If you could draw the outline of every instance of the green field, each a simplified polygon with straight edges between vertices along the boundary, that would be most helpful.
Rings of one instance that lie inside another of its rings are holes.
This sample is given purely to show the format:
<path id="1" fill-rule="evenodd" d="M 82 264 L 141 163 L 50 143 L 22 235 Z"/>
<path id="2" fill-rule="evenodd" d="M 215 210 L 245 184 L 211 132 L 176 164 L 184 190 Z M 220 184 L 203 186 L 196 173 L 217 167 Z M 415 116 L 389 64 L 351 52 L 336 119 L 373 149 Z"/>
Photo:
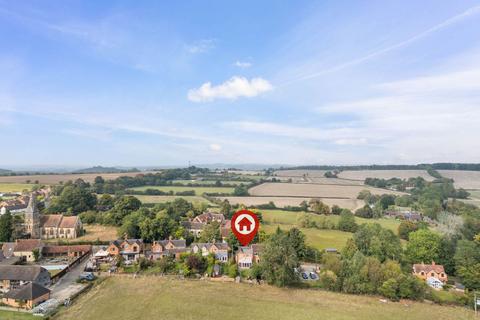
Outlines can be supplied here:
<path id="1" fill-rule="evenodd" d="M 32 186 L 34 186 L 33 184 L 15 183 L 0 183 L 0 192 L 21 192 L 24 190 L 31 190 Z"/>
<path id="2" fill-rule="evenodd" d="M 34 316 L 32 314 L 28 313 L 20 312 L 16 312 L 0 310 L 0 319 L 3 320 L 29 320 L 36 319 L 40 320 L 45 318 L 42 317 Z"/>
<path id="3" fill-rule="evenodd" d="M 273 233 L 277 227 L 286 230 L 296 226 L 298 217 L 307 214 L 314 220 L 318 222 L 322 219 L 325 219 L 335 224 L 338 223 L 339 216 L 330 215 L 328 216 L 317 215 L 312 213 L 300 212 L 293 212 L 278 210 L 261 210 L 264 224 L 260 227 L 268 233 Z M 345 232 L 338 230 L 328 230 L 312 228 L 299 228 L 306 235 L 307 243 L 312 246 L 318 249 L 335 248 L 339 250 L 342 249 L 348 239 L 352 237 L 352 233 Z M 393 219 L 373 219 L 355 218 L 358 224 L 367 223 L 372 223 L 376 222 L 380 224 L 384 227 L 392 230 L 396 235 L 398 226 L 400 222 Z"/>
<path id="4" fill-rule="evenodd" d="M 349 295 L 310 289 L 281 289 L 265 285 L 257 286 L 242 284 L 186 280 L 175 280 L 171 278 L 149 277 L 141 278 L 113 277 L 107 279 L 74 302 L 72 306 L 62 309 L 53 320 L 123 320 L 160 319 L 164 320 L 179 319 L 242 320 L 246 319 L 267 320 L 315 319 L 344 320 L 363 320 L 378 319 L 393 320 L 416 319 L 429 320 L 474 319 L 474 312 L 461 308 L 448 307 L 424 303 L 405 301 L 400 303 L 388 302 L 384 303 L 377 297 Z"/>
<path id="5" fill-rule="evenodd" d="M 135 195 L 135 197 L 139 199 L 142 203 L 160 203 L 169 202 L 173 201 L 178 198 L 182 198 L 186 200 L 195 204 L 196 203 L 205 203 L 210 205 L 214 205 L 211 202 L 204 198 L 200 196 L 161 196 L 139 195 Z"/>
<path id="6" fill-rule="evenodd" d="M 335 215 L 331 215 L 327 216 L 304 212 L 295 212 L 279 210 L 261 210 L 263 218 L 265 222 L 273 224 L 296 224 L 299 217 L 306 214 L 310 216 L 314 220 L 318 222 L 324 219 L 333 222 L 331 223 L 337 224 L 340 217 Z M 379 223 L 383 227 L 392 230 L 396 235 L 399 227 L 400 221 L 393 219 L 368 219 L 357 217 L 355 219 L 357 224 L 370 223 Z"/>
<path id="7" fill-rule="evenodd" d="M 180 192 L 194 190 L 196 193 L 196 195 L 201 195 L 205 193 L 220 193 L 231 194 L 234 188 L 228 187 L 199 187 L 179 186 L 144 186 L 140 187 L 131 188 L 133 189 L 131 190 L 144 191 L 148 189 L 153 189 L 162 191 L 167 192 L 171 191 L 176 192 Z"/>

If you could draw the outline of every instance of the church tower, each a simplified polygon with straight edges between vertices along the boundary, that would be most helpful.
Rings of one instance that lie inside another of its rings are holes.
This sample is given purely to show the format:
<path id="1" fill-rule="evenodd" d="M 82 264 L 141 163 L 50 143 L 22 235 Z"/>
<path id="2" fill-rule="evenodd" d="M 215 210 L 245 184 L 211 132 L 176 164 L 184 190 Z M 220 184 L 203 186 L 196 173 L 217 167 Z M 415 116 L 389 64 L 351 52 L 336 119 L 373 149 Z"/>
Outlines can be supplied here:
<path id="1" fill-rule="evenodd" d="M 37 239 L 41 237 L 40 228 L 40 214 L 36 202 L 35 195 L 32 193 L 30 196 L 28 206 L 25 212 L 25 223 L 26 233 L 30 234 L 30 238 Z"/>

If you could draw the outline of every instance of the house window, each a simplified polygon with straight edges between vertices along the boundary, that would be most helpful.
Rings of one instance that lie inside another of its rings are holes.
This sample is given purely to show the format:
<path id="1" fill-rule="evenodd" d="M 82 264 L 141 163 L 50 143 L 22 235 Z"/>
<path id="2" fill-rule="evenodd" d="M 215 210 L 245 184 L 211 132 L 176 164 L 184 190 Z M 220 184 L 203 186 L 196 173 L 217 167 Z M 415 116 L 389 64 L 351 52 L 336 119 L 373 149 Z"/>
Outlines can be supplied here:
<path id="1" fill-rule="evenodd" d="M 422 271 L 419 273 L 423 276 L 425 273 Z"/>
<path id="2" fill-rule="evenodd" d="M 441 277 L 444 277 L 445 276 L 444 273 L 441 273 Z"/>
<path id="3" fill-rule="evenodd" d="M 433 276 L 435 275 L 433 271 L 430 275 L 432 276 L 430 277 L 435 277 Z"/>

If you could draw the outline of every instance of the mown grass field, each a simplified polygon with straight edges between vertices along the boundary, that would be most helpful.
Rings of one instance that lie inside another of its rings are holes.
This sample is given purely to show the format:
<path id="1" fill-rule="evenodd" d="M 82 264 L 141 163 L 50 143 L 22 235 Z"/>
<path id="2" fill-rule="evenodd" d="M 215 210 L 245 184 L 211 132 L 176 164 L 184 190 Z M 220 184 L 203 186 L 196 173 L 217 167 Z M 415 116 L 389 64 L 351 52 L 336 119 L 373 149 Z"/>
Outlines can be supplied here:
<path id="1" fill-rule="evenodd" d="M 19 312 L 8 311 L 0 310 L 0 319 L 3 320 L 31 320 L 35 319 L 40 320 L 44 319 L 43 317 L 33 316 L 33 315 L 29 313 Z"/>
<path id="2" fill-rule="evenodd" d="M 94 241 L 98 239 L 101 241 L 108 241 L 113 240 L 118 238 L 117 232 L 117 228 L 113 226 L 96 225 L 92 225 L 84 224 L 84 228 L 86 232 L 86 234 L 74 240 L 75 241 Z"/>
<path id="3" fill-rule="evenodd" d="M 19 183 L 0 183 L 0 192 L 21 192 L 24 190 L 31 190 L 31 189 L 33 186 L 33 184 Z"/>
<path id="4" fill-rule="evenodd" d="M 182 198 L 186 200 L 195 204 L 198 203 L 204 203 L 212 205 L 212 203 L 206 199 L 200 196 L 160 196 L 140 195 L 135 195 L 135 197 L 139 199 L 142 203 L 152 204 L 153 203 L 160 203 L 169 202 L 173 201 L 178 198 Z"/>
<path id="5" fill-rule="evenodd" d="M 173 191 L 174 192 L 180 192 L 194 190 L 197 195 L 201 195 L 205 193 L 232 193 L 234 188 L 228 187 L 206 187 L 174 186 L 144 186 L 132 188 L 132 190 L 143 191 L 150 189 L 154 189 L 159 190 L 165 192 Z"/>
<path id="6" fill-rule="evenodd" d="M 231 196 L 227 197 L 217 197 L 220 199 L 226 199 L 232 204 L 239 204 L 249 206 L 257 206 L 263 204 L 267 204 L 272 201 L 278 208 L 282 208 L 286 206 L 297 206 L 301 204 L 301 202 L 305 201 L 309 202 L 312 198 L 304 197 L 260 197 L 240 197 Z M 321 198 L 321 201 L 330 206 L 337 205 L 343 208 L 347 208 L 351 210 L 355 210 L 365 205 L 365 202 L 363 200 L 353 199 L 345 199 L 325 198 Z"/>
<path id="7" fill-rule="evenodd" d="M 474 312 L 461 308 L 447 307 L 423 303 L 406 301 L 399 303 L 390 302 L 382 303 L 378 297 L 356 296 L 310 289 L 282 289 L 264 285 L 258 286 L 243 284 L 210 282 L 204 281 L 176 280 L 168 278 L 152 277 L 141 278 L 113 277 L 107 279 L 82 296 L 69 307 L 61 310 L 53 319 L 58 320 L 126 320 L 155 319 L 170 320 L 185 319 L 194 320 L 199 319 L 222 320 L 226 319 L 239 320 L 249 319 L 264 320 L 318 319 L 341 320 L 366 320 L 374 319 L 397 320 L 414 319 L 431 320 L 459 320 L 474 319 Z"/>
<path id="8" fill-rule="evenodd" d="M 298 227 L 297 224 L 298 218 L 304 215 L 308 215 L 317 223 L 324 219 L 331 222 L 336 225 L 339 219 L 339 216 L 330 215 L 328 216 L 317 215 L 312 213 L 300 212 L 293 212 L 278 210 L 261 210 L 264 223 L 262 224 L 261 229 L 268 233 L 272 233 L 279 227 L 284 230 L 287 230 L 293 227 Z M 345 232 L 338 230 L 330 230 L 311 228 L 299 228 L 305 235 L 308 244 L 318 249 L 335 248 L 339 250 L 343 248 L 347 241 L 352 237 L 352 233 Z M 368 223 L 379 223 L 385 228 L 392 230 L 397 235 L 397 229 L 400 222 L 393 219 L 366 219 L 355 217 L 357 224 Z"/>

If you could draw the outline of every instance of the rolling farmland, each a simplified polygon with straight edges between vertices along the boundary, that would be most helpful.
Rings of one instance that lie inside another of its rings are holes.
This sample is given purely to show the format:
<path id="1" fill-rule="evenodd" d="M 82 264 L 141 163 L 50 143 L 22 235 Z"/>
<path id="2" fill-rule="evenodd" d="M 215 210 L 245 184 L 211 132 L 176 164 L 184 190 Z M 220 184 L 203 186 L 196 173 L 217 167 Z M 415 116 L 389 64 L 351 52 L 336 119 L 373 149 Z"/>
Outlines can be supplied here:
<path id="1" fill-rule="evenodd" d="M 167 195 L 167 196 L 145 195 L 135 195 L 135 197 L 139 199 L 142 203 L 151 204 L 169 202 L 173 201 L 178 198 L 181 198 L 193 203 L 193 204 L 200 203 L 205 203 L 211 205 L 212 205 L 212 203 L 206 199 L 200 196 L 176 196 L 172 195 L 172 196 Z"/>
<path id="2" fill-rule="evenodd" d="M 92 183 L 97 176 L 102 176 L 106 180 L 116 179 L 121 176 L 128 176 L 133 177 L 139 174 L 155 173 L 157 172 L 131 172 L 127 173 L 105 173 L 83 174 L 60 174 L 44 175 L 4 176 L 0 176 L 0 183 L 26 183 L 27 180 L 32 183 L 37 180 L 41 184 L 53 185 L 57 184 L 71 180 L 81 179 L 87 182 Z"/>
<path id="3" fill-rule="evenodd" d="M 325 170 L 278 170 L 274 172 L 274 175 L 280 177 L 302 177 L 305 175 L 309 176 L 310 178 L 317 177 L 323 177 L 326 172 Z"/>
<path id="4" fill-rule="evenodd" d="M 452 179 L 454 180 L 454 184 L 456 188 L 472 189 L 480 189 L 480 171 L 473 171 L 451 170 L 438 170 L 441 175 L 446 178 Z"/>
<path id="5" fill-rule="evenodd" d="M 226 199 L 232 204 L 242 204 L 248 206 L 255 206 L 269 203 L 270 201 L 274 203 L 277 207 L 282 208 L 286 206 L 298 206 L 301 202 L 305 201 L 309 202 L 311 198 L 307 197 L 275 197 L 264 196 L 260 197 L 217 197 L 222 200 Z M 325 203 L 330 206 L 335 205 L 352 210 L 354 210 L 361 207 L 365 204 L 363 200 L 353 199 L 343 199 L 325 198 L 320 199 Z"/>
<path id="6" fill-rule="evenodd" d="M 173 191 L 174 192 L 181 192 L 194 190 L 196 195 L 200 195 L 206 193 L 225 193 L 227 194 L 232 193 L 234 188 L 230 187 L 206 187 L 184 186 L 143 186 L 139 187 L 131 188 L 131 190 L 142 191 L 149 189 L 153 189 L 165 192 Z"/>
<path id="7" fill-rule="evenodd" d="M 310 184 L 300 184 L 278 183 L 264 183 L 249 189 L 250 195 L 254 196 L 295 197 L 306 197 L 327 198 L 350 199 L 355 199 L 360 191 L 364 190 L 368 190 L 373 194 L 391 194 L 400 195 L 404 193 L 383 189 L 375 188 L 367 186 L 352 186 L 332 185 Z"/>
<path id="8" fill-rule="evenodd" d="M 426 170 L 352 170 L 350 171 L 343 171 L 338 174 L 338 177 L 344 179 L 356 180 L 363 181 L 367 178 L 373 178 L 386 179 L 395 178 L 406 179 L 418 177 L 421 177 L 428 181 L 433 181 L 435 178 L 429 175 Z"/>

